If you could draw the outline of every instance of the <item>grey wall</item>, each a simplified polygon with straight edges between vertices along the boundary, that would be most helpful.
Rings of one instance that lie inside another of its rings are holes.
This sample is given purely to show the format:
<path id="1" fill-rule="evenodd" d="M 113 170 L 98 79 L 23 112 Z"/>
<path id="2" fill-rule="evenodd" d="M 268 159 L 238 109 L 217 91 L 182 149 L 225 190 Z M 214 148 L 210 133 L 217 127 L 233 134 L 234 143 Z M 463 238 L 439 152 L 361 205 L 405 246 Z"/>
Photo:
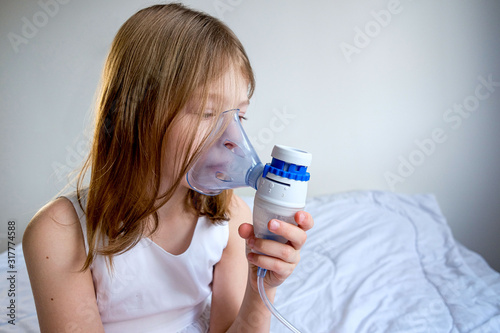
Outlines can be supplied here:
<path id="1" fill-rule="evenodd" d="M 500 2 L 493 0 L 475 1 L 395 0 L 385 1 L 221 0 L 211 1 L 183 1 L 221 18 L 237 33 L 247 49 L 257 75 L 257 91 L 250 107 L 246 128 L 263 160 L 267 159 L 273 144 L 278 143 L 301 147 L 313 153 L 311 195 L 359 189 L 378 189 L 409 193 L 435 193 L 457 239 L 486 258 L 493 267 L 500 271 L 500 158 L 499 154 L 500 88 Z M 19 242 L 22 231 L 35 212 L 65 185 L 67 173 L 80 165 L 87 150 L 90 115 L 101 69 L 114 34 L 125 20 L 138 10 L 156 1 L 89 1 L 71 0 L 7 1 L 0 2 L 0 116 L 0 189 L 1 250 L 5 249 L 6 222 L 16 219 Z M 482 82 L 489 79 L 497 83 L 486 88 Z"/>

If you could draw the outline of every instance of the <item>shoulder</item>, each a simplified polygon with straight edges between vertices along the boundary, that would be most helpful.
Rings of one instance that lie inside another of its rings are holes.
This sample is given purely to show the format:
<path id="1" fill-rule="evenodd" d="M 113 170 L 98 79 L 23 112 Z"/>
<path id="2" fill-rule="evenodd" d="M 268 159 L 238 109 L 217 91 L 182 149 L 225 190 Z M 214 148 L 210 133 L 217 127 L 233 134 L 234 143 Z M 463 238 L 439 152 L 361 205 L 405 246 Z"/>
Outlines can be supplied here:
<path id="1" fill-rule="evenodd" d="M 238 236 L 238 229 L 241 224 L 246 223 L 252 223 L 252 213 L 249 207 L 243 199 L 237 195 L 233 194 L 230 205 L 230 216 L 229 225 L 230 235 Z"/>
<path id="2" fill-rule="evenodd" d="M 235 220 L 238 221 L 243 219 L 251 219 L 252 212 L 251 211 L 249 206 L 248 205 L 242 198 L 235 194 L 233 194 L 230 205 L 230 213 L 231 221 Z M 248 221 L 241 221 L 250 223 L 250 220 L 246 220 Z"/>
<path id="3" fill-rule="evenodd" d="M 244 247 L 245 242 L 239 235 L 238 228 L 243 224 L 247 223 L 252 224 L 252 214 L 250 209 L 243 199 L 241 199 L 237 194 L 233 194 L 230 205 L 230 219 L 228 223 L 229 227 L 229 231 L 228 248 L 232 249 L 236 247 L 239 248 Z"/>
<path id="4" fill-rule="evenodd" d="M 64 261 L 68 254 L 79 252 L 81 255 L 81 250 L 85 251 L 83 234 L 78 216 L 72 203 L 66 197 L 60 197 L 48 203 L 37 212 L 28 225 L 23 236 L 23 250 L 28 260 L 36 258 L 41 253 L 53 253 L 60 260 Z"/>
<path id="5" fill-rule="evenodd" d="M 62 197 L 50 202 L 38 211 L 29 224 L 23 236 L 23 251 L 36 307 L 39 324 L 42 332 L 57 332 L 65 330 L 70 326 L 75 327 L 81 327 L 84 332 L 104 332 L 99 315 L 91 273 L 89 269 L 82 271 L 87 256 L 85 248 L 83 233 L 77 213 L 69 199 Z"/>
<path id="6" fill-rule="evenodd" d="M 45 233 L 46 231 L 67 230 L 81 228 L 79 218 L 73 205 L 66 197 L 60 197 L 44 205 L 35 215 L 27 226 L 24 236 L 29 238 L 33 237 L 37 237 L 38 233 Z"/>

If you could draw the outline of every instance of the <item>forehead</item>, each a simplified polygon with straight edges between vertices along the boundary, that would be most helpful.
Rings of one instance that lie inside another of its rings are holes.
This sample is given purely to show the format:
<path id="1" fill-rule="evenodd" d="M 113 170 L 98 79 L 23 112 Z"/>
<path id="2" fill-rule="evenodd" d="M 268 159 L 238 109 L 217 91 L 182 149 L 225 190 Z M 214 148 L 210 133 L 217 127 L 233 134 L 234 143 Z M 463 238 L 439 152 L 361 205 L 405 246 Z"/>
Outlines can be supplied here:
<path id="1" fill-rule="evenodd" d="M 248 86 L 248 81 L 242 73 L 231 68 L 218 80 L 209 85 L 209 90 L 208 88 L 209 95 L 215 95 L 220 94 L 231 96 L 236 96 L 240 97 L 243 95 L 247 98 Z"/>
<path id="2" fill-rule="evenodd" d="M 212 107 L 218 106 L 222 108 L 233 108 L 242 106 L 249 104 L 248 93 L 248 89 L 249 83 L 245 76 L 240 71 L 236 71 L 231 69 L 219 78 L 213 81 L 205 87 L 198 89 L 194 94 L 193 99 L 199 102 L 203 102 L 204 101 Z"/>

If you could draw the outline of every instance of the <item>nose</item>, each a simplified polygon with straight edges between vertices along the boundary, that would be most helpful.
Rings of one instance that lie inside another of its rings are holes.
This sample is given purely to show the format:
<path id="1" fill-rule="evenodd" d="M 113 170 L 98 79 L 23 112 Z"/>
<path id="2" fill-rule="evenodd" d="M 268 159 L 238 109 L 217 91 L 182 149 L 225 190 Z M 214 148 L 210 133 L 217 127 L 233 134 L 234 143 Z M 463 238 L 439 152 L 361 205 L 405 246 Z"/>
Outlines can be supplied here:
<path id="1" fill-rule="evenodd" d="M 224 143 L 224 145 L 227 149 L 232 150 L 236 147 L 238 146 L 233 142 L 229 140 L 226 139 Z"/>
<path id="2" fill-rule="evenodd" d="M 227 139 L 226 138 L 223 145 L 229 150 L 236 155 L 240 157 L 244 157 L 245 155 L 245 154 L 242 148 L 237 145 L 236 143 Z"/>

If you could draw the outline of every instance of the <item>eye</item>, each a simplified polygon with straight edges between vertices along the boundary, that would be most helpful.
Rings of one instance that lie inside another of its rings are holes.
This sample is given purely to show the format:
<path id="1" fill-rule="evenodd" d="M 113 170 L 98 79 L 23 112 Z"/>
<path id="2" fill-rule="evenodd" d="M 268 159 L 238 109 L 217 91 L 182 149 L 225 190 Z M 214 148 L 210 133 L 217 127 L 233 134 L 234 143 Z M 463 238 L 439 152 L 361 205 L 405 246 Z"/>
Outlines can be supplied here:
<path id="1" fill-rule="evenodd" d="M 249 119 L 242 115 L 239 116 L 240 121 L 247 120 Z"/>
<path id="2" fill-rule="evenodd" d="M 202 118 L 205 119 L 209 119 L 213 117 L 215 116 L 213 115 L 215 115 L 213 111 L 209 110 L 208 110 L 204 112 L 203 111 Z"/>

